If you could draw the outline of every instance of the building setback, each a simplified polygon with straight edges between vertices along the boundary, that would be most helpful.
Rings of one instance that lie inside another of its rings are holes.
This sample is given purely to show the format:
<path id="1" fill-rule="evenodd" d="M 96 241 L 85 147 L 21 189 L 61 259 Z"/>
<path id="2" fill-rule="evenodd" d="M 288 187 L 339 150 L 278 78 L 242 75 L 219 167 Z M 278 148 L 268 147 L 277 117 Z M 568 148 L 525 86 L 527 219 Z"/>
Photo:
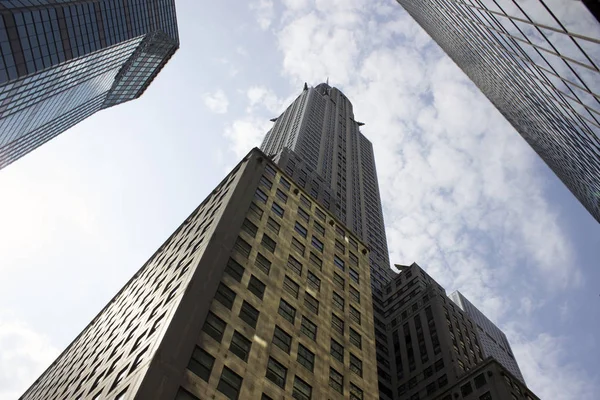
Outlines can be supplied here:
<path id="1" fill-rule="evenodd" d="M 352 103 L 340 90 L 325 83 L 321 83 L 315 87 L 309 87 L 305 84 L 303 91 L 279 117 L 273 119 L 274 125 L 266 135 L 260 149 L 267 153 L 292 177 L 298 185 L 305 188 L 325 207 L 332 210 L 341 220 L 370 246 L 371 274 L 373 288 L 381 288 L 393 275 L 390 265 L 383 219 L 382 209 L 372 144 L 360 131 L 359 127 L 365 124 L 354 120 Z"/>
<path id="2" fill-rule="evenodd" d="M 4 167 L 98 111 L 140 97 L 179 46 L 174 0 L 8 0 L 0 3 L 0 168 Z"/>
<path id="3" fill-rule="evenodd" d="M 498 361 L 501 365 L 524 384 L 525 382 L 508 340 L 505 334 L 467 299 L 459 291 L 455 291 L 448 296 L 451 300 L 463 310 L 475 323 L 478 330 L 481 343 L 481 347 L 484 357 L 492 357 Z"/>
<path id="4" fill-rule="evenodd" d="M 473 4 L 469 2 L 448 0 L 426 0 L 418 2 L 407 0 L 397 0 L 404 8 L 428 33 L 489 99 L 599 223 L 600 217 L 600 65 L 597 55 L 600 50 L 600 26 L 579 1 L 549 5 L 549 1 L 536 0 L 521 2 L 506 0 Z M 597 18 L 597 2 L 586 2 Z M 570 18 L 560 18 L 563 11 Z"/>
<path id="5" fill-rule="evenodd" d="M 291 394 L 295 399 L 378 399 L 368 251 L 364 244 L 330 213 L 319 206 L 309 193 L 300 188 L 262 152 L 254 148 L 184 222 L 84 330 L 22 396 L 22 400 L 79 399 L 175 399 L 179 400 L 216 399 L 280 399 Z"/>

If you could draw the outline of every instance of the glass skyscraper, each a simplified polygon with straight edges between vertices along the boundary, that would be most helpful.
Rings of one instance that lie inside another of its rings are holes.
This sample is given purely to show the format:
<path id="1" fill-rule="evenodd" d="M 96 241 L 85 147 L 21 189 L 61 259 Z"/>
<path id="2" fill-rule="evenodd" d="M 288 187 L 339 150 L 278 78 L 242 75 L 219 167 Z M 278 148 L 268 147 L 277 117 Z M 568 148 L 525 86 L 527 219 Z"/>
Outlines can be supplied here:
<path id="1" fill-rule="evenodd" d="M 4 167 L 97 111 L 137 98 L 141 95 L 179 47 L 174 0 L 1 0 L 0 5 L 0 168 Z"/>
<path id="2" fill-rule="evenodd" d="M 398 0 L 408 13 L 421 25 L 499 110 L 595 218 L 600 221 L 600 26 L 581 2 L 545 1 L 540 0 L 521 2 L 510 0 L 479 1 L 461 0 Z"/>

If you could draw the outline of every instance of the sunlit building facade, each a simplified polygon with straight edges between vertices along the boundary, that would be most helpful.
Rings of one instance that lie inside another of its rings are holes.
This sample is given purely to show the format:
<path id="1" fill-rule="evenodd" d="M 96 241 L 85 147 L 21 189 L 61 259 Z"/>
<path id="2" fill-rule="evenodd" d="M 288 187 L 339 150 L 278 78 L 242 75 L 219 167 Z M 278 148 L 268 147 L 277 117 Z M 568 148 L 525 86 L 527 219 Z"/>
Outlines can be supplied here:
<path id="1" fill-rule="evenodd" d="M 27 0 L 0 1 L 0 169 L 98 111 L 139 97 L 179 47 L 179 43 L 174 0 L 89 0 L 83 1 Z"/>
<path id="2" fill-rule="evenodd" d="M 421 25 L 499 110 L 592 215 L 600 223 L 600 26 L 581 1 L 537 0 L 521 2 L 508 0 L 471 2 L 444 0 L 397 0 L 412 17 Z M 591 10 L 598 10 L 596 2 L 590 2 Z"/>

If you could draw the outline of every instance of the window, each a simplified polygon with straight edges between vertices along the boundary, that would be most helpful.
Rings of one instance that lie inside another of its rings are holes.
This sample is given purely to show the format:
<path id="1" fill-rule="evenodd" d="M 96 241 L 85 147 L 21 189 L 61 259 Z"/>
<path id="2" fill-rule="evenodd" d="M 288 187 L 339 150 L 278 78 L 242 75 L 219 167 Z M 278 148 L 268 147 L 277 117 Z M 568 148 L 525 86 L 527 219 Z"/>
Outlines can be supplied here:
<path id="1" fill-rule="evenodd" d="M 351 328 L 350 329 L 350 342 L 360 349 L 361 349 L 362 345 L 361 335 L 357 332 Z"/>
<path id="2" fill-rule="evenodd" d="M 492 400 L 492 397 L 490 392 L 489 391 L 485 393 L 479 397 L 479 400 Z"/>
<path id="3" fill-rule="evenodd" d="M 321 280 L 314 274 L 310 271 L 308 271 L 308 285 L 316 291 L 319 292 L 320 290 Z"/>
<path id="4" fill-rule="evenodd" d="M 294 325 L 296 309 L 284 300 L 282 299 L 281 298 L 279 307 L 278 312 L 283 318 L 287 320 Z"/>
<path id="5" fill-rule="evenodd" d="M 285 179 L 284 177 L 280 177 L 280 182 L 281 186 L 288 190 L 290 190 L 291 186 L 290 182 Z"/>
<path id="6" fill-rule="evenodd" d="M 343 375 L 338 372 L 334 369 L 330 367 L 329 387 L 330 386 L 331 387 L 335 390 L 340 393 L 343 393 Z"/>
<path id="7" fill-rule="evenodd" d="M 350 252 L 349 251 L 349 256 L 350 264 L 355 265 L 353 266 L 358 266 L 358 258 L 354 253 Z"/>
<path id="8" fill-rule="evenodd" d="M 236 293 L 228 287 L 222 283 L 220 283 L 217 291 L 215 295 L 215 299 L 221 303 L 227 308 L 231 310 L 233 304 L 236 297 Z"/>
<path id="9" fill-rule="evenodd" d="M 256 225 L 249 220 L 245 219 L 242 225 L 242 230 L 252 237 L 255 237 L 258 229 Z"/>
<path id="10" fill-rule="evenodd" d="M 298 216 L 306 222 L 309 222 L 309 215 L 305 210 L 300 207 L 298 207 Z"/>
<path id="11" fill-rule="evenodd" d="M 259 311 L 245 301 L 244 301 L 241 308 L 239 317 L 254 329 L 256 326 L 257 320 L 259 316 Z"/>
<path id="12" fill-rule="evenodd" d="M 361 315 L 359 311 L 357 310 L 352 306 L 350 306 L 350 312 L 349 314 L 351 319 L 359 325 L 361 324 Z"/>
<path id="13" fill-rule="evenodd" d="M 274 359 L 270 357 L 268 361 L 267 368 L 266 377 L 271 381 L 281 388 L 285 388 L 286 379 L 287 373 L 287 369 L 281 364 Z"/>
<path id="14" fill-rule="evenodd" d="M 337 225 L 336 224 L 335 229 L 336 233 L 342 237 L 346 236 L 345 235 L 345 232 L 343 228 L 341 226 Z"/>
<path id="15" fill-rule="evenodd" d="M 214 364 L 215 358 L 203 349 L 196 346 L 192 354 L 192 356 L 188 364 L 187 368 L 192 372 L 205 381 L 208 382 Z"/>
<path id="16" fill-rule="evenodd" d="M 295 298 L 298 298 L 299 290 L 299 285 L 291 279 L 286 275 L 284 278 L 283 287 L 285 290 Z"/>
<path id="17" fill-rule="evenodd" d="M 202 330 L 218 342 L 222 341 L 222 337 L 226 326 L 226 323 L 214 314 L 215 313 L 210 312 L 208 314 Z"/>
<path id="18" fill-rule="evenodd" d="M 312 312 L 316 314 L 318 314 L 319 306 L 319 302 L 314 297 L 307 293 L 305 293 L 305 301 L 304 303 L 306 308 Z"/>
<path id="19" fill-rule="evenodd" d="M 323 252 L 324 247 L 323 243 L 314 236 L 312 236 L 312 238 L 311 242 L 314 248 L 315 248 L 321 252 Z"/>
<path id="20" fill-rule="evenodd" d="M 263 282 L 258 279 L 253 275 L 252 275 L 248 284 L 248 288 L 250 292 L 251 292 L 255 295 L 260 299 L 262 300 L 263 298 L 266 286 Z"/>
<path id="21" fill-rule="evenodd" d="M 337 332 L 341 335 L 345 334 L 344 333 L 344 322 L 342 319 L 338 317 L 334 314 L 332 314 L 332 326 L 333 330 Z"/>
<path id="22" fill-rule="evenodd" d="M 335 242 L 335 249 L 340 252 L 340 253 L 345 254 L 345 247 L 341 242 L 336 239 Z"/>
<path id="23" fill-rule="evenodd" d="M 425 379 L 432 376 L 433 374 L 433 368 L 431 366 L 425 369 L 424 370 L 424 377 Z"/>
<path id="24" fill-rule="evenodd" d="M 257 255 L 255 265 L 262 271 L 267 275 L 269 274 L 271 265 L 271 262 L 265 257 L 260 253 L 257 253 Z"/>
<path id="25" fill-rule="evenodd" d="M 272 211 L 281 218 L 283 218 L 284 212 L 284 210 L 280 205 L 275 202 L 273 202 L 272 207 Z"/>
<path id="26" fill-rule="evenodd" d="M 235 331 L 232 338 L 230 345 L 229 350 L 243 360 L 247 362 L 252 343 L 252 342 L 237 331 Z"/>
<path id="27" fill-rule="evenodd" d="M 447 376 L 448 375 L 444 374 L 438 380 L 438 387 L 441 388 L 444 386 L 448 383 Z"/>
<path id="28" fill-rule="evenodd" d="M 349 292 L 351 300 L 355 301 L 356 303 L 360 304 L 360 293 L 358 290 L 351 286 L 349 286 Z"/>
<path id="29" fill-rule="evenodd" d="M 242 238 L 238 237 L 234 246 L 234 249 L 245 258 L 248 258 L 251 250 L 251 246 L 244 240 Z"/>
<path id="30" fill-rule="evenodd" d="M 280 326 L 275 326 L 273 338 L 273 344 L 274 344 L 285 352 L 289 354 L 291 346 L 292 337 L 279 327 Z"/>
<path id="31" fill-rule="evenodd" d="M 323 221 L 324 222 L 326 218 L 326 217 L 325 213 L 318 208 L 317 206 L 315 209 L 315 214 L 319 220 Z"/>
<path id="32" fill-rule="evenodd" d="M 325 236 L 325 229 L 322 225 L 315 221 L 314 220 L 313 226 L 316 232 L 317 232 L 323 236 Z"/>
<path id="33" fill-rule="evenodd" d="M 242 382 L 242 378 L 230 369 L 224 366 L 219 383 L 217 387 L 217 390 L 225 395 L 228 399 L 233 400 L 237 400 L 241 386 Z"/>
<path id="34" fill-rule="evenodd" d="M 316 340 L 317 332 L 317 327 L 314 323 L 304 316 L 302 317 L 301 326 L 301 332 L 308 337 L 313 340 Z"/>
<path id="35" fill-rule="evenodd" d="M 304 238 L 306 238 L 307 234 L 307 230 L 304 226 L 297 222 L 295 224 L 295 230 L 298 234 Z"/>
<path id="36" fill-rule="evenodd" d="M 289 254 L 287 267 L 298 275 L 301 275 L 302 271 L 302 265 L 297 259 L 290 255 Z"/>
<path id="37" fill-rule="evenodd" d="M 350 385 L 350 400 L 363 400 L 363 392 L 359 387 L 355 385 L 351 382 Z"/>
<path id="38" fill-rule="evenodd" d="M 270 176 L 274 178 L 276 176 L 276 172 L 271 165 L 267 164 L 266 164 L 265 168 L 265 172 Z"/>
<path id="39" fill-rule="evenodd" d="M 299 241 L 294 237 L 293 236 L 291 244 L 292 248 L 296 251 L 301 255 L 304 256 L 305 246 Z"/>
<path id="40" fill-rule="evenodd" d="M 442 370 L 444 367 L 444 362 L 442 358 L 438 360 L 437 360 L 434 365 L 435 366 L 435 370 L 438 371 Z"/>
<path id="41" fill-rule="evenodd" d="M 269 179 L 264 176 L 261 176 L 260 181 L 259 183 L 263 186 L 269 189 L 269 191 L 272 187 L 272 183 Z"/>
<path id="42" fill-rule="evenodd" d="M 428 396 L 429 395 L 433 394 L 436 390 L 436 384 L 437 383 L 433 382 L 429 384 L 428 384 L 426 388 L 427 392 Z"/>
<path id="43" fill-rule="evenodd" d="M 334 272 L 333 277 L 333 278 L 334 283 L 339 289 L 344 290 L 345 285 L 345 281 L 343 277 L 342 277 L 338 274 Z"/>
<path id="44" fill-rule="evenodd" d="M 255 199 L 260 202 L 265 203 L 267 202 L 268 197 L 265 192 L 264 193 L 261 189 L 257 189 L 255 193 Z"/>
<path id="45" fill-rule="evenodd" d="M 276 234 L 279 234 L 280 228 L 280 224 L 277 222 L 271 217 L 269 217 L 267 222 L 267 226 L 270 230 Z"/>
<path id="46" fill-rule="evenodd" d="M 333 297 L 332 299 L 333 303 L 333 307 L 343 312 L 344 310 L 344 298 L 335 292 L 333 292 Z"/>
<path id="47" fill-rule="evenodd" d="M 284 192 L 279 189 L 276 190 L 276 195 L 278 199 L 282 201 L 283 203 L 287 203 L 288 197 Z"/>
<path id="48" fill-rule="evenodd" d="M 312 396 L 312 387 L 305 382 L 297 376 L 295 376 L 292 396 L 294 399 L 303 400 L 310 400 Z"/>
<path id="49" fill-rule="evenodd" d="M 461 393 L 464 398 L 473 392 L 473 390 L 470 382 L 467 382 L 467 383 L 461 386 Z"/>
<path id="50" fill-rule="evenodd" d="M 334 255 L 334 263 L 341 271 L 345 271 L 345 264 L 343 260 L 336 255 Z"/>
<path id="51" fill-rule="evenodd" d="M 359 284 L 359 272 L 353 269 L 354 268 L 349 268 L 349 273 L 351 280 L 355 282 L 357 284 Z"/>
<path id="52" fill-rule="evenodd" d="M 304 195 L 302 193 L 300 196 L 300 203 L 307 208 L 310 209 L 312 205 L 311 201 Z"/>
<path id="53" fill-rule="evenodd" d="M 351 353 L 350 356 L 350 370 L 352 371 L 361 377 L 362 377 L 362 361 Z"/>
<path id="54" fill-rule="evenodd" d="M 314 361 L 315 355 L 307 348 L 301 344 L 298 344 L 298 349 L 297 360 L 299 364 L 300 364 L 313 373 L 314 365 Z"/>
<path id="55" fill-rule="evenodd" d="M 482 373 L 478 375 L 474 378 L 474 380 L 475 388 L 479 389 L 480 388 L 486 384 L 486 379 L 483 373 Z"/>
<path id="56" fill-rule="evenodd" d="M 276 246 L 276 242 L 267 235 L 265 234 L 263 234 L 262 240 L 261 244 L 268 250 L 273 253 L 274 253 Z"/>
<path id="57" fill-rule="evenodd" d="M 322 269 L 322 260 L 316 255 L 312 252 L 310 252 L 309 261 L 310 259 L 311 264 L 318 268 L 320 272 Z"/>
<path id="58" fill-rule="evenodd" d="M 335 340 L 331 339 L 330 349 L 330 353 L 333 357 L 335 359 L 341 362 L 342 364 L 344 361 L 344 349 L 342 345 Z"/>
<path id="59" fill-rule="evenodd" d="M 198 397 L 197 397 L 184 389 L 180 387 L 176 395 L 175 400 L 199 400 Z M 115 400 L 124 400 L 125 398 L 125 394 L 126 390 L 125 390 L 116 397 Z"/>

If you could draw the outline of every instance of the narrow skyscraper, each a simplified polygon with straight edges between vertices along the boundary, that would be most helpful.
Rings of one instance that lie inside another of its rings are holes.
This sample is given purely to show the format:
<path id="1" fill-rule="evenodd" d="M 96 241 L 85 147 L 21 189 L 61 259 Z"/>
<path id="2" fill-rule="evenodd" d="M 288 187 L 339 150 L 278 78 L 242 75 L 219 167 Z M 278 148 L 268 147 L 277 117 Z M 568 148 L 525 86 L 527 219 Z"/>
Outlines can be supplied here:
<path id="1" fill-rule="evenodd" d="M 447 296 L 457 305 L 476 323 L 479 334 L 482 350 L 484 357 L 492 357 L 497 360 L 500 364 L 509 371 L 525 385 L 525 382 L 506 335 L 478 309 L 458 291 L 456 291 Z"/>
<path id="2" fill-rule="evenodd" d="M 0 1 L 0 169 L 4 167 L 98 111 L 139 97 L 179 47 L 179 43 L 174 0 L 26 0 Z"/>
<path id="3" fill-rule="evenodd" d="M 600 25 L 592 17 L 581 2 L 574 1 L 550 3 L 539 0 L 522 2 L 503 0 L 476 3 L 450 0 L 397 0 L 479 88 L 546 163 L 597 221 L 600 222 L 600 69 Z M 598 11 L 597 2 L 585 2 L 596 6 L 590 9 Z M 562 12 L 570 17 L 560 19 Z"/>
<path id="4" fill-rule="evenodd" d="M 254 148 L 167 240 L 123 288 L 22 396 L 22 400 L 134 399 L 139 400 L 273 399 L 293 398 L 301 400 L 333 399 L 378 400 L 374 333 L 367 249 L 334 215 L 320 207 L 309 193 L 300 188 L 263 153 Z"/>
<path id="5" fill-rule="evenodd" d="M 372 144 L 360 131 L 359 127 L 365 124 L 354 120 L 352 103 L 340 90 L 325 83 L 321 83 L 315 87 L 309 87 L 305 84 L 304 89 L 295 101 L 276 119 L 273 127 L 267 134 L 261 146 L 264 152 L 273 156 L 275 161 L 302 187 L 306 188 L 325 207 L 330 209 L 371 247 L 371 276 L 373 287 L 379 288 L 391 279 L 393 275 L 390 265 L 374 156 Z"/>

